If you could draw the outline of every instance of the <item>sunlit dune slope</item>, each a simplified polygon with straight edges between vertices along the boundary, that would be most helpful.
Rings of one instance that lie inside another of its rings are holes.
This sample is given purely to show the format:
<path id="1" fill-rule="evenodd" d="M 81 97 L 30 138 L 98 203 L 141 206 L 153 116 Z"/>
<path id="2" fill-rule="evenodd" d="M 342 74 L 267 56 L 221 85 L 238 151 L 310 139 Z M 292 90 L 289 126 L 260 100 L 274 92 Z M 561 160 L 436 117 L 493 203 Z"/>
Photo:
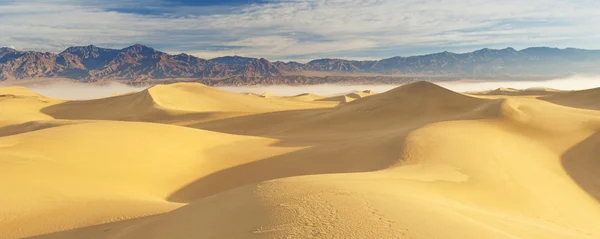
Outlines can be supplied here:
<path id="1" fill-rule="evenodd" d="M 0 87 L 0 126 L 20 122 L 32 120 L 43 120 L 52 119 L 51 116 L 41 113 L 40 110 L 51 105 L 63 102 L 63 101 L 43 96 L 38 94 L 23 87 Z"/>
<path id="2" fill-rule="evenodd" d="M 42 96 L 30 90 L 25 87 L 15 86 L 12 86 L 8 87 L 0 87 L 0 95 L 8 95 L 24 97 L 42 97 Z"/>
<path id="3" fill-rule="evenodd" d="M 281 98 L 265 98 L 219 91 L 201 85 L 187 84 L 154 87 L 145 92 L 97 100 L 55 104 L 78 117 L 63 117 L 47 108 L 31 107 L 28 112 L 38 110 L 58 118 L 77 118 L 73 120 L 36 119 L 28 123 L 26 114 L 20 122 L 0 129 L 0 179 L 8 183 L 0 187 L 0 216 L 0 238 L 17 238 L 38 235 L 34 238 L 108 238 L 112 239 L 173 238 L 395 238 L 418 239 L 445 238 L 599 238 L 600 188 L 600 111 L 567 107 L 534 98 L 520 96 L 479 98 L 457 93 L 427 82 L 418 82 L 339 105 Z M 76 120 L 94 112 L 103 111 L 96 117 L 158 122 L 180 112 L 240 111 L 253 113 L 209 121 L 177 121 L 178 126 L 154 123 Z M 139 117 L 148 111 L 137 112 L 146 100 L 150 104 L 144 110 L 162 110 L 150 119 Z M 137 101 L 126 109 L 115 109 L 129 101 Z"/>
<path id="4" fill-rule="evenodd" d="M 268 155 L 276 155 L 295 149 L 268 147 L 276 140 L 253 137 L 230 135 L 175 126 L 133 122 L 88 122 L 80 124 L 61 126 L 0 138 L 0 180 L 13 183 L 3 185 L 0 212 L 0 237 L 20 235 L 19 231 L 27 230 L 30 234 L 52 232 L 63 228 L 83 226 L 162 212 L 175 208 L 177 204 L 169 203 L 167 199 L 174 192 L 197 179 L 229 167 L 258 160 Z M 218 184 L 228 184 L 227 179 L 212 186 L 218 189 Z M 233 147 L 240 151 L 230 151 Z"/>
<path id="5" fill-rule="evenodd" d="M 600 110 L 600 87 L 592 89 L 577 91 L 566 92 L 559 94 L 548 96 L 540 97 L 540 99 L 557 104 L 578 108 L 590 109 L 595 110 Z"/>
<path id="6" fill-rule="evenodd" d="M 221 90 L 194 83 L 180 83 L 171 85 L 158 85 L 147 90 L 157 104 L 165 108 L 189 111 L 212 112 L 224 111 L 227 112 L 261 112 L 293 109 L 308 108 L 320 106 L 318 104 L 310 103 L 295 103 L 266 99 L 259 99 L 241 94 Z"/>
<path id="7" fill-rule="evenodd" d="M 424 116 L 429 116 L 433 117 L 448 114 L 454 114 L 459 115 L 476 109 L 487 101 L 482 99 L 475 98 L 457 93 L 438 86 L 428 82 L 418 82 L 399 87 L 391 90 L 385 93 L 375 95 L 351 102 L 345 107 L 338 109 L 336 114 L 355 114 L 355 117 L 374 117 L 379 116 L 383 118 L 398 120 L 396 117 L 407 118 L 416 118 Z"/>

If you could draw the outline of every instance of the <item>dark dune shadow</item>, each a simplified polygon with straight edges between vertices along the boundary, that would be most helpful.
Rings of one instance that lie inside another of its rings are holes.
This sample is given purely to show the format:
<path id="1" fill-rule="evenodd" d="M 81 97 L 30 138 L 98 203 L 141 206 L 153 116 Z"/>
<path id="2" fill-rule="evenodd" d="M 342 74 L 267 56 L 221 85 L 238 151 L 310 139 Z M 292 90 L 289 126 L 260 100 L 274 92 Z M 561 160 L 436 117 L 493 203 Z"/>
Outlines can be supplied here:
<path id="1" fill-rule="evenodd" d="M 41 112 L 57 119 L 82 120 L 122 120 L 131 121 L 140 120 L 148 114 L 157 114 L 161 115 L 166 113 L 159 110 L 154 110 L 154 101 L 151 95 L 144 91 L 137 93 L 118 96 L 100 99 L 77 101 L 68 101 L 58 104 L 49 106 L 41 109 Z"/>
<path id="2" fill-rule="evenodd" d="M 373 118 L 367 115 L 359 115 L 345 121 L 329 120 L 340 108 L 277 112 L 231 118 L 190 125 L 188 127 L 233 134 L 266 137 L 281 140 L 274 146 L 291 146 L 308 147 L 301 150 L 260 160 L 215 172 L 199 179 L 175 192 L 168 198 L 172 202 L 188 202 L 244 185 L 280 178 L 305 175 L 365 172 L 381 170 L 401 161 L 407 134 L 414 130 L 433 123 L 456 120 L 471 120 L 494 117 L 478 107 L 470 110 L 472 112 L 462 112 L 435 117 L 423 116 L 407 117 L 411 120 L 397 120 L 404 117 Z M 486 101 L 481 104 L 487 108 L 499 108 L 502 101 Z"/>
<path id="3" fill-rule="evenodd" d="M 90 226 L 55 232 L 47 234 L 34 236 L 30 237 L 26 237 L 26 239 L 54 239 L 73 238 L 98 239 L 111 238 L 115 238 L 129 227 L 146 223 L 153 221 L 159 218 L 162 214 L 158 214 L 156 215 L 148 216 L 120 221 L 109 223 Z"/>
<path id="4" fill-rule="evenodd" d="M 308 109 L 284 111 L 264 113 L 235 117 L 207 122 L 194 123 L 183 126 L 225 133 L 242 135 L 268 137 L 280 139 L 290 135 L 289 131 L 294 131 L 298 134 L 298 129 L 302 128 L 306 134 L 311 133 L 316 129 L 304 127 L 314 122 L 318 122 L 320 118 L 327 115 L 336 109 L 334 108 L 328 108 L 324 109 Z"/>
<path id="5" fill-rule="evenodd" d="M 190 112 L 170 110 L 169 111 L 154 107 L 154 106 L 145 102 L 138 104 L 130 102 L 123 102 L 119 101 L 111 102 L 103 102 L 101 98 L 100 100 L 76 101 L 70 101 L 46 107 L 41 110 L 41 112 L 56 119 L 73 120 L 101 120 L 124 121 L 147 122 L 170 124 L 189 121 L 200 122 L 217 118 L 222 118 L 228 116 L 244 115 L 246 113 L 212 112 Z"/>
<path id="6" fill-rule="evenodd" d="M 189 202 L 244 185 L 280 178 L 305 175 L 362 172 L 374 171 L 386 168 L 398 160 L 403 150 L 403 135 L 393 137 L 391 135 L 387 138 L 373 138 L 369 144 L 365 145 L 356 140 L 324 142 L 310 146 L 304 149 L 225 169 L 200 178 L 175 192 L 168 199 L 169 201 L 180 202 Z M 283 145 L 297 144 L 298 143 L 287 141 Z"/>
<path id="7" fill-rule="evenodd" d="M 244 115 L 247 113 L 234 113 L 212 112 L 201 112 L 197 113 L 190 113 L 175 115 L 169 115 L 165 114 L 161 116 L 160 114 L 155 114 L 140 116 L 133 118 L 111 117 L 96 117 L 92 116 L 88 117 L 80 116 L 82 117 L 62 117 L 59 115 L 52 115 L 55 119 L 62 120 L 67 120 L 71 122 L 54 121 L 50 120 L 40 121 L 31 121 L 19 124 L 8 125 L 0 128 L 0 137 L 2 137 L 41 130 L 68 125 L 90 123 L 100 121 L 115 121 L 138 122 L 143 122 L 167 124 L 172 124 L 176 125 L 181 124 L 188 124 L 202 122 L 229 117 L 234 117 L 240 115 Z"/>
<path id="8" fill-rule="evenodd" d="M 20 124 L 10 125 L 2 127 L 0 127 L 0 137 L 2 137 L 19 134 L 27 132 L 29 132 L 41 130 L 54 127 L 60 126 L 62 124 L 55 124 L 48 122 L 42 122 L 30 121 L 32 122 L 28 122 Z"/>
<path id="9" fill-rule="evenodd" d="M 569 150 L 562 157 L 562 163 L 565 170 L 576 183 L 589 194 L 600 202 L 600 132 L 597 132 Z"/>
<path id="10" fill-rule="evenodd" d="M 217 112 L 193 112 L 170 110 L 165 110 L 156 106 L 155 102 L 151 94 L 145 91 L 129 94 L 106 98 L 80 101 L 68 101 L 43 108 L 41 112 L 56 119 L 77 120 L 104 120 L 127 121 L 138 121 L 145 122 L 168 123 L 166 124 L 185 121 L 200 121 L 218 117 L 225 113 Z"/>
<path id="11" fill-rule="evenodd" d="M 538 97 L 538 99 L 564 106 L 592 110 L 600 110 L 600 102 L 597 100 L 600 99 L 600 88 L 595 88 L 591 89 L 577 91 L 561 92 L 557 94 L 546 96 Z"/>

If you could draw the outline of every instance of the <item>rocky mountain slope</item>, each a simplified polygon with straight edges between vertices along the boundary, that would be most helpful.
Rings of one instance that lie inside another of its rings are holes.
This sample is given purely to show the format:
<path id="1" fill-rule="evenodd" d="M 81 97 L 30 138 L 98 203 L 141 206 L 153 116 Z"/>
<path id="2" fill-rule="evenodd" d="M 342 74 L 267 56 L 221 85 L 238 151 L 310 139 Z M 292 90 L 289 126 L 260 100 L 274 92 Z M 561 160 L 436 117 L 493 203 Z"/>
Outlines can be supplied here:
<path id="1" fill-rule="evenodd" d="M 327 78 L 307 79 L 302 78 L 302 72 L 313 72 L 374 73 L 382 75 L 399 76 L 414 75 L 442 77 L 497 77 L 502 76 L 525 77 L 553 76 L 577 73 L 588 74 L 600 74 L 600 51 L 570 48 L 564 49 L 541 47 L 529 48 L 518 51 L 512 48 L 498 50 L 484 49 L 468 53 L 459 54 L 447 52 L 426 55 L 406 57 L 396 57 L 375 61 L 355 61 L 339 59 L 320 59 L 311 61 L 305 64 L 296 62 L 271 62 L 263 58 L 259 59 L 236 56 L 221 57 L 208 60 L 185 54 L 171 55 L 140 44 L 137 44 L 120 50 L 103 48 L 92 45 L 86 46 L 71 47 L 58 54 L 16 50 L 9 48 L 0 48 L 0 80 L 45 77 L 62 77 L 88 81 L 95 81 L 109 79 L 131 80 L 136 81 L 152 79 L 193 78 L 212 81 L 235 82 L 239 84 L 302 82 L 328 82 Z"/>
<path id="2" fill-rule="evenodd" d="M 447 52 L 418 56 L 404 57 L 394 57 L 377 61 L 353 61 L 338 59 L 321 59 L 312 61 L 302 67 L 293 62 L 289 63 L 275 63 L 282 69 L 289 71 L 307 70 L 322 71 L 363 72 L 389 74 L 428 74 L 462 76 L 496 76 L 500 75 L 531 76 L 556 75 L 574 73 L 598 73 L 600 64 L 600 50 L 586 50 L 570 48 L 564 49 L 541 47 L 535 47 L 518 51 L 512 48 L 497 50 L 487 48 L 468 53 L 459 54 Z"/>
<path id="3" fill-rule="evenodd" d="M 170 78 L 224 78 L 234 76 L 252 77 L 261 76 L 276 76 L 281 74 L 271 63 L 264 59 L 251 59 L 241 64 L 231 64 L 202 59 L 185 54 L 171 55 L 140 44 L 138 44 L 119 50 L 100 48 L 95 46 L 71 47 L 58 54 L 34 52 L 22 52 L 7 48 L 0 48 L 0 79 L 10 77 L 18 79 L 36 77 L 64 77 L 85 80 L 120 79 L 132 80 Z"/>

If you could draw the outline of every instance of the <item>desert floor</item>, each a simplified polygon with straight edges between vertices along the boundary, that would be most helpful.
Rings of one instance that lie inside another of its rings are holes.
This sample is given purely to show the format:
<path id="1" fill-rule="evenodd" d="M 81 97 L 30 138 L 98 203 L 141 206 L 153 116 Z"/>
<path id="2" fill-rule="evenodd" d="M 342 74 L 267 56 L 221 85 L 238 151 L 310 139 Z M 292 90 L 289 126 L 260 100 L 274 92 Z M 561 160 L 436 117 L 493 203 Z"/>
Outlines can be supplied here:
<path id="1" fill-rule="evenodd" d="M 121 239 L 224 238 L 404 238 L 408 239 L 521 238 L 600 238 L 600 89 L 564 92 L 550 89 L 525 90 L 501 89 L 469 95 L 457 93 L 427 82 L 416 82 L 382 93 L 363 91 L 335 97 L 325 97 L 309 94 L 288 97 L 233 93 L 193 83 L 154 86 L 140 92 L 93 100 L 67 101 L 43 96 L 21 87 L 0 87 L 0 238 L 100 238 Z"/>

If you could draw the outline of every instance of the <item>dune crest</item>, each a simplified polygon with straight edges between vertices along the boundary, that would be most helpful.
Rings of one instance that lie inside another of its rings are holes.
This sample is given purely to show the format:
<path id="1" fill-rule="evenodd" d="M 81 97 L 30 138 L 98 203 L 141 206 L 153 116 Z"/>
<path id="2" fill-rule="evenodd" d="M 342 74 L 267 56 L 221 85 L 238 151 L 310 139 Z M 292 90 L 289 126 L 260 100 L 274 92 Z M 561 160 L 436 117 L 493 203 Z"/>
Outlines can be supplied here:
<path id="1" fill-rule="evenodd" d="M 597 189 L 600 178 L 597 156 L 600 143 L 600 111 L 594 110 L 596 89 L 572 92 L 559 92 L 536 98 L 506 88 L 500 91 L 519 93 L 514 95 L 482 97 L 457 93 L 429 82 L 415 82 L 378 94 L 367 91 L 354 92 L 335 99 L 306 94 L 288 97 L 262 97 L 228 92 L 193 83 L 154 86 L 141 92 L 87 101 L 60 101 L 33 94 L 25 89 L 0 88 L 0 93 L 11 96 L 0 100 L 0 105 L 9 111 L 0 115 L 0 179 L 7 183 L 0 190 L 0 238 L 110 238 L 114 239 L 171 238 L 402 238 L 419 239 L 442 238 L 600 238 L 600 194 Z"/>

